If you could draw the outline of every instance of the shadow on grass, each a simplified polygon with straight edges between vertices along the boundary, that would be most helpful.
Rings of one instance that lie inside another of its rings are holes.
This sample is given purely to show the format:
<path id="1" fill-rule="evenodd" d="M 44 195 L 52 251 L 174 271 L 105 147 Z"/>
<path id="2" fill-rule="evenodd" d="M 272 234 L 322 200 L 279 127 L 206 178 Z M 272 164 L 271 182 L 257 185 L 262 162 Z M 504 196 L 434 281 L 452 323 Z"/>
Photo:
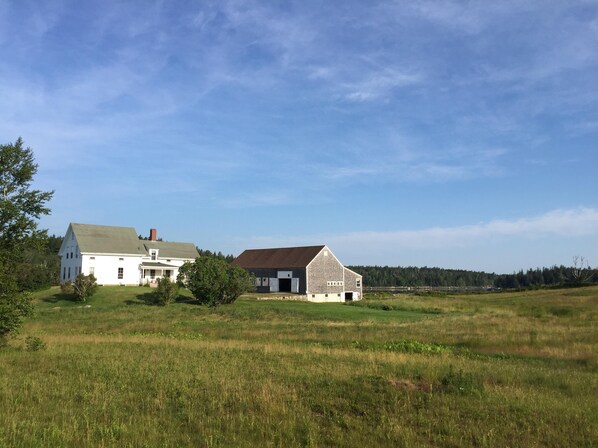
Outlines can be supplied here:
<path id="1" fill-rule="evenodd" d="M 79 302 L 77 298 L 74 294 L 65 293 L 61 292 L 57 292 L 51 296 L 45 297 L 41 299 L 42 302 L 55 304 L 56 303 L 65 301 L 68 302 Z"/>
<path id="2" fill-rule="evenodd" d="M 144 305 L 157 306 L 157 294 L 153 291 L 149 291 L 151 292 L 146 292 L 136 295 L 134 299 L 125 300 L 124 303 L 128 305 Z"/>
<path id="3" fill-rule="evenodd" d="M 158 296 L 155 291 L 151 291 L 137 294 L 135 300 L 130 299 L 124 301 L 125 304 L 130 305 L 140 305 L 157 306 L 161 306 L 159 302 Z M 175 303 L 198 304 L 198 301 L 194 298 L 180 295 L 175 299 Z"/>

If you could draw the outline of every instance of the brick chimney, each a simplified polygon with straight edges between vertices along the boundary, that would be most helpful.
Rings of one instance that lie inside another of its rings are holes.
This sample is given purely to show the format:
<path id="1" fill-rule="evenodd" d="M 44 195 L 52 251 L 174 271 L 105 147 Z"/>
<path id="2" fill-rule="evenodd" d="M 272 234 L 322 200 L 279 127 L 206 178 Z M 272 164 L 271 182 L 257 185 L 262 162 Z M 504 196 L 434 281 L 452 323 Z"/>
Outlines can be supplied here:
<path id="1" fill-rule="evenodd" d="M 149 239 L 151 241 L 156 241 L 157 239 L 157 230 L 155 228 L 151 228 L 150 230 L 150 234 Z"/>

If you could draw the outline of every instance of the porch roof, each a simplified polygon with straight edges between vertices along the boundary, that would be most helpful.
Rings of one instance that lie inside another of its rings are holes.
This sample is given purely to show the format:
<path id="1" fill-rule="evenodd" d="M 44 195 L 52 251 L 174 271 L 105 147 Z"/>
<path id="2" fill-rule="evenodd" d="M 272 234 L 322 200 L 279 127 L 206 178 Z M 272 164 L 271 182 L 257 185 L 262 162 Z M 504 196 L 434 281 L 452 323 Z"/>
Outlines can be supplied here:
<path id="1" fill-rule="evenodd" d="M 142 269 L 162 269 L 171 268 L 175 268 L 178 266 L 170 265 L 165 263 L 159 262 L 144 262 L 140 265 Z"/>

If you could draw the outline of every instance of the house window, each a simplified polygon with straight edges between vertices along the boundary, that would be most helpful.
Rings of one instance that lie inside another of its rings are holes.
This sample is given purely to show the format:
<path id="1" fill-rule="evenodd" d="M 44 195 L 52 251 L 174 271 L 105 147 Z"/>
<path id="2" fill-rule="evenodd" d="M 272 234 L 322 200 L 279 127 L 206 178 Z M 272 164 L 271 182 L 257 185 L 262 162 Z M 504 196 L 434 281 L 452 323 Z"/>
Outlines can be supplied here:
<path id="1" fill-rule="evenodd" d="M 153 279 L 154 279 L 156 274 L 156 270 L 155 269 L 151 269 L 150 272 L 150 278 Z"/>
<path id="2" fill-rule="evenodd" d="M 157 251 L 153 250 L 150 252 L 151 258 L 151 260 L 154 261 L 157 259 Z"/>
<path id="3" fill-rule="evenodd" d="M 71 276 L 71 267 L 68 267 L 68 277 L 70 280 Z"/>
<path id="4" fill-rule="evenodd" d="M 124 258 L 119 258 L 119 261 L 124 261 Z"/>
<path id="5" fill-rule="evenodd" d="M 72 260 L 73 256 L 73 252 L 70 253 L 70 257 Z"/>
<path id="6" fill-rule="evenodd" d="M 93 257 L 90 257 L 90 260 L 95 260 L 95 257 L 91 256 Z"/>
<path id="7" fill-rule="evenodd" d="M 361 287 L 361 279 L 357 279 L 356 281 L 356 285 L 358 288 Z"/>
<path id="8" fill-rule="evenodd" d="M 66 278 L 66 267 L 64 267 L 63 270 L 63 280 L 67 279 Z"/>
<path id="9" fill-rule="evenodd" d="M 324 251 L 324 256 L 328 256 L 328 251 Z"/>
<path id="10" fill-rule="evenodd" d="M 171 276 L 171 270 L 165 270 L 164 273 L 164 277 L 170 278 Z"/>
<path id="11" fill-rule="evenodd" d="M 89 273 L 90 275 L 94 275 L 95 271 L 95 268 L 94 267 L 90 267 L 89 269 Z"/>
<path id="12" fill-rule="evenodd" d="M 169 259 L 166 260 L 167 262 L 171 262 L 171 260 Z"/>
<path id="13" fill-rule="evenodd" d="M 118 269 L 118 279 L 123 279 L 124 275 L 124 268 L 120 267 Z"/>

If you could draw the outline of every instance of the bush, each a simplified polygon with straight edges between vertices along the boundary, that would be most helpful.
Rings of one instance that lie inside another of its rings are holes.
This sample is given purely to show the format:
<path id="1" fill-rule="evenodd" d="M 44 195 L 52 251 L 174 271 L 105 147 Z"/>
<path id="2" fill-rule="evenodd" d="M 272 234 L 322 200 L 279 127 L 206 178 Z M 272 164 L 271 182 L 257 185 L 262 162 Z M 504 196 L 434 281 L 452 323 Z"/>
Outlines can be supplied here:
<path id="1" fill-rule="evenodd" d="M 73 294 L 74 292 L 73 288 L 73 284 L 70 280 L 63 283 L 61 283 L 60 288 L 61 288 L 61 292 L 67 294 Z"/>
<path id="2" fill-rule="evenodd" d="M 76 297 L 80 301 L 86 301 L 86 299 L 92 296 L 96 292 L 98 285 L 97 285 L 95 276 L 92 274 L 87 275 L 79 274 L 76 278 L 73 287 L 73 291 Z"/>
<path id="3" fill-rule="evenodd" d="M 156 296 L 155 303 L 159 305 L 164 306 L 175 301 L 178 295 L 179 289 L 178 285 L 174 281 L 173 283 L 169 277 L 165 277 L 158 280 L 158 285 L 156 291 Z"/>
<path id="4" fill-rule="evenodd" d="M 44 350 L 46 349 L 46 345 L 43 341 L 43 340 L 38 337 L 28 336 L 25 341 L 27 351 L 35 351 Z"/>
<path id="5" fill-rule="evenodd" d="M 5 293 L 1 290 L 3 285 L 0 285 L 0 347 L 7 344 L 9 337 L 16 335 L 20 329 L 22 325 L 23 318 L 31 315 L 33 311 L 32 300 L 31 294 L 27 293 Z"/>
<path id="6" fill-rule="evenodd" d="M 178 282 L 191 291 L 196 299 L 202 304 L 206 304 L 210 306 L 232 303 L 242 294 L 249 291 L 253 288 L 253 277 L 246 271 L 239 267 L 229 267 L 225 260 L 209 257 L 199 257 L 192 263 L 185 263 L 179 270 Z"/>

